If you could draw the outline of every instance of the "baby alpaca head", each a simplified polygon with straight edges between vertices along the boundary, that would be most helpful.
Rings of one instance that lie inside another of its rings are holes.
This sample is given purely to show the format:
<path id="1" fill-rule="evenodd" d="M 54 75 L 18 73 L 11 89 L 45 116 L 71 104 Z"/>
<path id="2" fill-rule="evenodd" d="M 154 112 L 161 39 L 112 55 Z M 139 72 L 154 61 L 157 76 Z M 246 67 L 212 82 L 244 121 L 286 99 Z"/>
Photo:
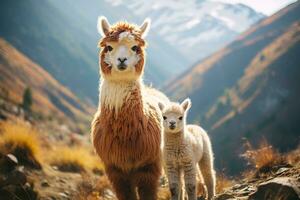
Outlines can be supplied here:
<path id="1" fill-rule="evenodd" d="M 100 58 L 100 68 L 101 74 L 105 79 L 121 81 L 132 80 L 136 80 L 143 74 L 144 68 L 144 49 L 146 43 L 144 39 L 149 29 L 150 25 L 150 20 L 146 19 L 141 26 L 137 26 L 126 22 L 120 22 L 115 24 L 111 26 L 105 17 L 98 17 L 98 32 L 102 35 L 102 39 L 100 40 L 99 45 L 101 47 Z"/>
<path id="2" fill-rule="evenodd" d="M 187 113 L 191 106 L 191 100 L 187 97 L 181 104 L 173 102 L 167 105 L 165 105 L 161 102 L 159 103 L 159 107 L 162 113 L 163 117 L 163 124 L 165 132 L 172 133 L 177 133 L 183 130 L 186 123 L 186 119 Z"/>

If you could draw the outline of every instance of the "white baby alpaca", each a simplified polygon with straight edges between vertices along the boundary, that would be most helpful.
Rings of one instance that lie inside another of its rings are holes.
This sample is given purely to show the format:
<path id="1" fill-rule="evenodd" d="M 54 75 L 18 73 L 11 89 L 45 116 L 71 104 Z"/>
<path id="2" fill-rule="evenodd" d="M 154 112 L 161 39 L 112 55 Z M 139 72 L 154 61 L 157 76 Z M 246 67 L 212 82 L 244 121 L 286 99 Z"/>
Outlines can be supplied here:
<path id="1" fill-rule="evenodd" d="M 207 189 L 207 195 L 209 200 L 213 198 L 215 194 L 215 172 L 213 166 L 213 154 L 210 140 L 207 134 L 200 126 L 194 125 L 186 125 L 186 119 L 187 111 L 191 108 L 191 103 L 190 99 L 186 99 L 183 103 L 180 104 L 172 102 L 168 105 L 165 105 L 159 102 L 159 106 L 162 112 L 164 120 L 164 137 L 163 156 L 168 177 L 172 200 L 178 200 L 181 193 L 181 174 L 184 175 L 185 188 L 189 200 L 196 200 L 196 188 L 197 164 L 199 167 Z"/>

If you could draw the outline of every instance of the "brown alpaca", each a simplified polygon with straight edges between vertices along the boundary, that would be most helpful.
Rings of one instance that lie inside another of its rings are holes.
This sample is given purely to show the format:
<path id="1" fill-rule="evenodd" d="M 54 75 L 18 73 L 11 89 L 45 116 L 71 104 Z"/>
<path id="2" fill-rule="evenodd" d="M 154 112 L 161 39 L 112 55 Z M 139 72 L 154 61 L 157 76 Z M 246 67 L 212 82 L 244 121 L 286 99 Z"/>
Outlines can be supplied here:
<path id="1" fill-rule="evenodd" d="M 92 139 L 94 147 L 104 164 L 108 177 L 112 184 L 119 200 L 133 200 L 137 199 L 136 190 L 140 199 L 146 199 L 153 200 L 157 198 L 158 181 L 161 173 L 161 154 L 160 149 L 162 133 L 162 121 L 160 111 L 158 107 L 158 101 L 168 102 L 167 97 L 158 91 L 144 86 L 142 79 L 145 59 L 144 54 L 145 41 L 143 39 L 149 27 L 149 21 L 145 21 L 141 27 L 139 27 L 123 22 L 110 26 L 106 18 L 102 17 L 98 19 L 98 27 L 103 37 L 99 44 L 101 48 L 100 57 L 100 69 L 101 77 L 99 101 L 99 107 L 92 123 Z"/>

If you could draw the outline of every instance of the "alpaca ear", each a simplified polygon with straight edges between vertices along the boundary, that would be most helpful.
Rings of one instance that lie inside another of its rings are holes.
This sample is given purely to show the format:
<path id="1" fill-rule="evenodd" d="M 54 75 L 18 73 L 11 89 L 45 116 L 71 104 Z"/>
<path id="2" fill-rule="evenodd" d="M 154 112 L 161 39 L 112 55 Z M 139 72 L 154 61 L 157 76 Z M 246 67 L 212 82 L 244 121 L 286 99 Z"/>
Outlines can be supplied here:
<path id="1" fill-rule="evenodd" d="M 150 18 L 146 18 L 143 23 L 140 27 L 142 38 L 145 38 L 147 35 L 149 31 L 151 23 L 151 19 Z"/>
<path id="2" fill-rule="evenodd" d="M 181 103 L 181 107 L 186 111 L 190 109 L 191 105 L 191 100 L 188 98 L 186 99 Z"/>
<path id="3" fill-rule="evenodd" d="M 165 106 L 162 102 L 159 102 L 158 105 L 161 111 L 164 111 L 162 110 L 166 107 Z"/>
<path id="4" fill-rule="evenodd" d="M 98 31 L 103 37 L 108 35 L 110 29 L 110 25 L 106 17 L 103 16 L 99 16 L 98 19 L 97 27 Z"/>

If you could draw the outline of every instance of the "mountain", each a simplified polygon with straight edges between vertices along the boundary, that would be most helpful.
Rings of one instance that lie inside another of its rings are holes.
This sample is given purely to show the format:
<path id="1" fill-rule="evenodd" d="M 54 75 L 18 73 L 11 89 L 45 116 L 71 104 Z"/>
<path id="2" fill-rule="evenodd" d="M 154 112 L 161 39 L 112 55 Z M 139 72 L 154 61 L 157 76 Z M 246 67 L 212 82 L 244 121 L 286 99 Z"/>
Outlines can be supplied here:
<path id="1" fill-rule="evenodd" d="M 282 151 L 286 151 L 299 145 L 299 128 L 298 123 L 300 107 L 297 101 L 299 97 L 299 76 L 300 30 L 300 2 L 297 1 L 254 26 L 240 36 L 233 42 L 185 72 L 166 87 L 167 93 L 177 99 L 182 99 L 188 96 L 192 99 L 193 106 L 189 115 L 189 120 L 200 122 L 210 133 L 216 156 L 216 163 L 219 169 L 226 168 L 232 174 L 240 172 L 244 165 L 239 155 L 243 150 L 243 138 L 256 143 L 264 137 L 273 145 Z"/>
<path id="2" fill-rule="evenodd" d="M 246 5 L 240 4 L 230 4 L 214 1 L 209 1 L 189 0 L 185 1 L 167 0 L 163 1 L 153 0 L 143 0 L 139 1 L 129 0 L 115 0 L 111 1 L 106 1 L 111 3 L 116 7 L 126 7 L 137 16 L 142 18 L 149 17 L 153 19 L 152 32 L 156 33 L 166 41 L 173 45 L 177 49 L 186 57 L 188 58 L 191 64 L 209 55 L 233 40 L 236 36 L 247 29 L 253 24 L 265 17 L 264 15 L 255 11 Z"/>
<path id="3" fill-rule="evenodd" d="M 162 86 L 167 79 L 174 77 L 184 70 L 195 61 L 209 54 L 231 40 L 239 33 L 264 16 L 240 4 L 235 5 L 205 1 L 201 3 L 192 1 L 185 2 L 171 1 L 116 1 L 92 0 L 88 2 L 81 0 L 77 1 L 67 0 L 63 1 L 55 0 L 47 0 L 43 1 L 31 0 L 25 1 L 7 0 L 1 1 L 0 12 L 0 37 L 2 37 L 47 71 L 56 79 L 72 91 L 83 100 L 96 104 L 98 96 L 98 56 L 97 43 L 100 37 L 96 29 L 96 23 L 98 15 L 105 15 L 111 23 L 125 19 L 133 23 L 141 24 L 145 17 L 151 16 L 153 23 L 153 27 L 148 38 L 147 60 L 145 78 L 146 83 L 152 83 L 156 86 Z"/>
<path id="4" fill-rule="evenodd" d="M 27 57 L 12 46 L 6 41 L 0 37 L 0 97 L 16 104 L 21 104 L 24 91 L 28 86 L 31 89 L 33 102 L 32 108 L 34 112 L 43 114 L 45 116 L 62 118 L 62 119 L 80 123 L 87 121 L 88 115 L 91 115 L 93 107 L 82 103 L 73 93 L 62 85 L 40 66 L 32 61 Z"/>

